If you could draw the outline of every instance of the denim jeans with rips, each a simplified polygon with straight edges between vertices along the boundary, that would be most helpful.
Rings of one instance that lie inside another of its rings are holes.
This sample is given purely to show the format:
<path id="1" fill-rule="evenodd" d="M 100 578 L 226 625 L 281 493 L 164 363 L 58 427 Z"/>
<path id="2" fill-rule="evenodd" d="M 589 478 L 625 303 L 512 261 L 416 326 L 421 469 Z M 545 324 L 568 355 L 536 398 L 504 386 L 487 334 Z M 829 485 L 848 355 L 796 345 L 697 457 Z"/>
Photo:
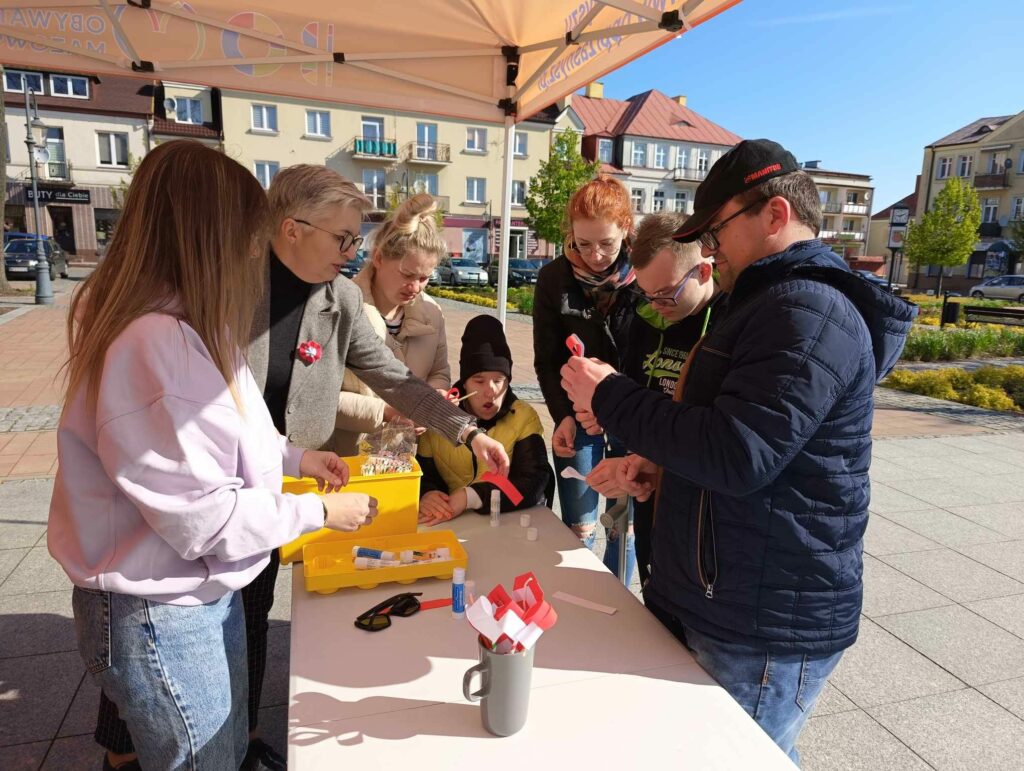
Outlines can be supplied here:
<path id="1" fill-rule="evenodd" d="M 844 652 L 818 655 L 788 654 L 771 652 L 765 649 L 724 641 L 699 633 L 683 624 L 672 614 L 648 600 L 647 607 L 671 633 L 688 648 L 705 671 L 714 678 L 792 760 L 799 768 L 799 755 L 796 744 L 800 732 L 810 715 L 830 675 Z"/>
<path id="2" fill-rule="evenodd" d="M 204 771 L 240 768 L 248 745 L 246 639 L 241 594 L 231 591 L 218 600 L 204 605 L 186 606 L 163 604 L 128 595 L 74 587 L 72 600 L 79 651 L 86 667 L 128 724 L 141 765 L 145 769 Z"/>

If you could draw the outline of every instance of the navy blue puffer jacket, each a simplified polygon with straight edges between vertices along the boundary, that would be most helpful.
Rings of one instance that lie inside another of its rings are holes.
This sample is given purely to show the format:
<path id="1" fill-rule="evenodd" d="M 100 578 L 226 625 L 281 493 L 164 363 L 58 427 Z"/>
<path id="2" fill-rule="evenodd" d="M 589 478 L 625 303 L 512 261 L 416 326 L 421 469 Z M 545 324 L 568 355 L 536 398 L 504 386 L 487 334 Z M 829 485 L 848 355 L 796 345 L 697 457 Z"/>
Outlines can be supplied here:
<path id="1" fill-rule="evenodd" d="M 636 452 L 665 467 L 653 531 L 652 575 L 646 590 L 648 598 L 697 631 L 720 639 L 786 653 L 829 654 L 850 646 L 856 639 L 862 600 L 862 540 L 867 522 L 874 386 L 896 363 L 917 308 L 876 288 L 849 271 L 841 259 L 819 241 L 813 239 L 756 262 L 741 273 L 725 310 L 693 359 L 680 405 L 617 374 L 600 383 L 593 399 L 594 413 L 606 430 Z"/>

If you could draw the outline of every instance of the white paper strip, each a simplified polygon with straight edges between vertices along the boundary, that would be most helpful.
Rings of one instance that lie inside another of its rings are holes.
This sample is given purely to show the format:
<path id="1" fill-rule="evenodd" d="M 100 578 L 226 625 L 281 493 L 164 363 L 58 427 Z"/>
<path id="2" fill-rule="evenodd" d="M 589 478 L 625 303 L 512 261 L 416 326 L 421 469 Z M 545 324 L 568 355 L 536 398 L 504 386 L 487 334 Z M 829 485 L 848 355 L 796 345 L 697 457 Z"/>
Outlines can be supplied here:
<path id="1" fill-rule="evenodd" d="M 618 612 L 616 608 L 593 602 L 558 590 L 553 596 L 557 599 L 588 609 L 612 615 Z"/>
<path id="2" fill-rule="evenodd" d="M 586 482 L 586 477 L 574 468 L 572 467 L 566 467 L 561 472 L 561 477 L 568 479 L 575 479 Z"/>

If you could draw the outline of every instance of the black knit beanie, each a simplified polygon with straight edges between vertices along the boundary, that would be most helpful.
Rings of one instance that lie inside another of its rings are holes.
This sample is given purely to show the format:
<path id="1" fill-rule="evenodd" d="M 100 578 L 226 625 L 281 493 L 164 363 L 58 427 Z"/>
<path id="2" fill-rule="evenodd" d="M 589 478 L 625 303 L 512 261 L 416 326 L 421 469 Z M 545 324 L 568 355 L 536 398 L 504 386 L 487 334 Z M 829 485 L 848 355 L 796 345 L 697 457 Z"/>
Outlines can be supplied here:
<path id="1" fill-rule="evenodd" d="M 495 371 L 503 373 L 511 381 L 512 356 L 502 326 L 496 318 L 485 315 L 479 315 L 470 320 L 464 329 L 459 362 L 461 380 L 464 382 L 477 373 L 485 371 Z"/>

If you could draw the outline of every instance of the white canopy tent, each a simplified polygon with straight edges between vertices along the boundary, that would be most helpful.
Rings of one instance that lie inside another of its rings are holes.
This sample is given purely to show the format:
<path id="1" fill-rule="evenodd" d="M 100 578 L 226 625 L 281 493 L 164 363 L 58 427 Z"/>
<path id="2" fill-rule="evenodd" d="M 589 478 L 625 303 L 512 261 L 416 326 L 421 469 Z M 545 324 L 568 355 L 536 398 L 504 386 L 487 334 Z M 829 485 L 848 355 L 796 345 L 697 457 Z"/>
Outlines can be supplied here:
<path id="1" fill-rule="evenodd" d="M 37 0 L 31 3 L 0 0 L 0 61 L 9 66 L 191 82 L 216 87 L 498 123 L 505 127 L 498 304 L 499 317 L 504 323 L 510 227 L 514 125 L 592 81 L 732 7 L 740 0 L 371 0 L 296 0 L 291 3 L 249 0 L 241 8 L 237 0 Z"/>

